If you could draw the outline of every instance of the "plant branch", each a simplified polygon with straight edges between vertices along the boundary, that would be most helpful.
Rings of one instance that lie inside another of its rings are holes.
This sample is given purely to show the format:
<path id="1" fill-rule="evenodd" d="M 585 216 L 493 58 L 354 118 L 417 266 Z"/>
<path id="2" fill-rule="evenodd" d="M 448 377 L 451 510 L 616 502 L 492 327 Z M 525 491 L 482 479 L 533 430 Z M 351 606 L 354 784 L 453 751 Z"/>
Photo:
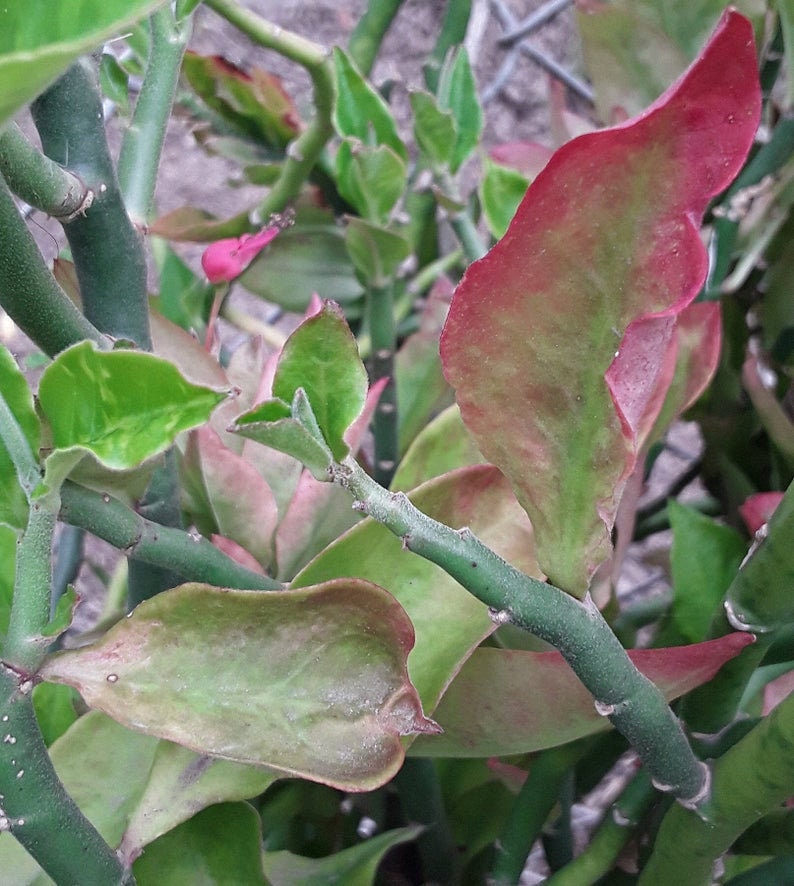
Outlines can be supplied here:
<path id="1" fill-rule="evenodd" d="M 19 212 L 4 179 L 0 175 L 0 229 L 4 233 L 0 241 L 0 303 L 19 328 L 27 335 L 49 356 L 53 356 L 73 344 L 85 339 L 93 340 L 100 348 L 107 349 L 111 343 L 78 310 L 58 284 L 46 266 L 35 242 Z"/>
<path id="2" fill-rule="evenodd" d="M 131 881 L 119 858 L 86 818 L 63 787 L 54 769 L 37 723 L 30 696 L 33 684 L 0 663 L 0 765 L 0 829 L 11 833 L 56 883 L 90 883 L 94 886 L 117 886 Z"/>
<path id="3" fill-rule="evenodd" d="M 405 548 L 437 564 L 492 610 L 492 616 L 497 623 L 511 622 L 555 646 L 593 696 L 597 708 L 634 746 L 660 789 L 671 792 L 684 803 L 702 803 L 707 787 L 707 771 L 695 756 L 678 721 L 657 687 L 637 670 L 589 596 L 582 601 L 549 584 L 527 576 L 503 560 L 466 529 L 455 530 L 433 520 L 415 508 L 403 493 L 390 493 L 373 481 L 350 457 L 331 469 L 332 479 L 355 496 L 354 508 L 382 523 L 403 541 Z"/>
<path id="4" fill-rule="evenodd" d="M 81 527 L 126 553 L 144 562 L 171 570 L 187 581 L 200 581 L 216 586 L 243 589 L 280 590 L 283 585 L 268 577 L 255 573 L 236 563 L 216 548 L 205 538 L 182 530 L 164 526 L 146 519 L 116 499 L 89 490 L 67 481 L 61 489 L 61 519 L 72 525 Z"/>
<path id="5" fill-rule="evenodd" d="M 271 49 L 304 67 L 312 80 L 315 115 L 308 127 L 287 146 L 287 156 L 278 179 L 268 194 L 249 219 L 251 227 L 259 227 L 272 213 L 281 211 L 297 196 L 333 132 L 332 113 L 334 98 L 334 77 L 328 50 L 324 47 L 286 30 L 250 12 L 232 0 L 205 0 L 207 5 L 261 46 Z"/>
<path id="6" fill-rule="evenodd" d="M 82 178 L 96 195 L 91 207 L 64 226 L 76 268 L 84 311 L 87 318 L 103 332 L 114 337 L 133 341 L 142 349 L 149 350 L 151 346 L 148 319 L 145 260 L 141 238 L 129 219 L 121 197 L 105 135 L 96 63 L 94 59 L 84 58 L 77 62 L 54 84 L 34 102 L 31 108 L 45 153 L 56 162 L 70 169 L 79 169 Z"/>
<path id="7" fill-rule="evenodd" d="M 158 168 L 168 122 L 177 86 L 182 59 L 191 31 L 191 18 L 178 23 L 170 4 L 162 7 L 150 17 L 151 39 L 146 71 L 130 124 L 124 135 L 118 163 L 119 184 L 128 212 L 134 223 L 142 226 L 149 220 L 152 210 Z"/>
<path id="8" fill-rule="evenodd" d="M 369 75 L 381 45 L 386 34 L 402 4 L 403 0 L 370 0 L 364 12 L 350 36 L 348 44 L 348 52 L 365 77 Z"/>
<path id="9" fill-rule="evenodd" d="M 515 800 L 504 829 L 496 845 L 496 856 L 490 881 L 496 886 L 507 886 L 518 883 L 531 849 L 559 798 L 560 792 L 566 776 L 582 755 L 587 746 L 586 742 L 575 742 L 545 751 L 532 761 L 529 774 L 519 794 Z"/>
<path id="10" fill-rule="evenodd" d="M 654 845 L 654 851 L 639 880 L 640 886 L 660 886 L 675 882 L 681 871 L 686 871 L 687 886 L 706 886 L 712 882 L 712 870 L 714 863 L 748 827 L 768 812 L 778 807 L 790 797 L 794 778 L 794 695 L 790 695 L 770 714 L 714 763 L 711 798 L 695 812 L 676 806 L 671 807 L 664 819 Z"/>
<path id="11" fill-rule="evenodd" d="M 78 177 L 51 160 L 29 142 L 16 124 L 11 124 L 0 135 L 0 171 L 13 192 L 28 204 L 55 218 L 68 221 L 77 214 L 89 209 L 95 195 Z"/>

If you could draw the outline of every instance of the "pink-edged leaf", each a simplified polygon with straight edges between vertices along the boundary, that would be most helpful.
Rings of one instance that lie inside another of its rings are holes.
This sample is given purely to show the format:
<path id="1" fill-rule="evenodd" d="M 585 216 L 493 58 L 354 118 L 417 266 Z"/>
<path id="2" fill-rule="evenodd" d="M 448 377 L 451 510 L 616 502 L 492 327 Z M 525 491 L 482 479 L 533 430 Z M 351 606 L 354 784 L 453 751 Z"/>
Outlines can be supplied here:
<path id="1" fill-rule="evenodd" d="M 405 660 L 414 643 L 414 629 L 398 602 L 382 588 L 357 579 L 341 579 L 312 587 L 274 592 L 238 591 L 190 583 L 165 592 L 140 605 L 93 644 L 51 656 L 41 670 L 42 679 L 74 686 L 90 706 L 103 711 L 123 725 L 223 759 L 265 766 L 348 790 L 372 790 L 391 778 L 403 763 L 402 735 L 438 730 L 436 724 L 424 717 L 417 694 L 408 677 Z"/>
<path id="2" fill-rule="evenodd" d="M 497 144 L 489 150 L 489 155 L 493 161 L 522 173 L 524 177 L 531 180 L 542 170 L 553 154 L 553 149 L 537 142 L 524 141 Z"/>
<path id="3" fill-rule="evenodd" d="M 749 533 L 753 535 L 761 529 L 771 518 L 783 497 L 783 492 L 768 492 L 766 493 L 759 493 L 749 496 L 739 508 L 739 512 Z"/>
<path id="4" fill-rule="evenodd" d="M 393 593 L 408 614 L 416 632 L 416 644 L 409 657 L 409 672 L 426 710 L 431 713 L 443 692 L 462 664 L 483 639 L 495 629 L 485 606 L 434 564 L 404 549 L 401 541 L 380 524 L 368 518 L 319 554 L 293 581 L 292 587 L 324 581 L 340 576 L 353 575 L 385 587 Z M 410 494 L 411 501 L 424 513 L 455 528 L 467 526 L 502 557 L 531 576 L 542 577 L 534 560 L 532 529 L 502 474 L 490 465 L 480 465 L 451 472 L 422 485 Z"/>
<path id="5" fill-rule="evenodd" d="M 710 198 L 724 188 L 738 172 L 753 140 L 761 105 L 751 26 L 741 15 L 728 11 L 698 61 L 676 85 L 635 121 L 575 139 L 557 152 L 530 187 L 505 237 L 482 259 L 470 267 L 456 292 L 440 345 L 446 375 L 456 390 L 463 417 L 485 457 L 507 474 L 536 529 L 540 565 L 556 585 L 581 596 L 595 568 L 610 555 L 610 533 L 621 490 L 637 457 L 625 435 L 605 378 L 629 325 L 651 314 L 674 316 L 693 300 L 704 278 L 708 260 L 696 228 Z M 664 364 L 667 349 L 655 356 Z"/>
<path id="6" fill-rule="evenodd" d="M 467 660 L 433 715 L 445 732 L 430 739 L 419 739 L 413 744 L 411 753 L 416 756 L 463 757 L 500 756 L 525 753 L 559 745 L 610 727 L 609 721 L 595 711 L 593 699 L 558 652 L 539 653 L 481 647 Z M 690 646 L 629 651 L 629 655 L 636 666 L 662 690 L 669 701 L 712 679 L 725 662 L 739 654 L 755 638 L 745 633 L 733 633 L 722 638 Z"/>
<path id="7" fill-rule="evenodd" d="M 210 539 L 213 545 L 223 552 L 231 559 L 248 569 L 259 574 L 264 574 L 264 570 L 258 560 L 244 548 L 236 542 L 224 536 L 217 534 L 213 534 Z"/>
<path id="8" fill-rule="evenodd" d="M 194 432 L 194 443 L 205 493 L 217 532 L 235 542 L 251 554 L 264 568 L 270 564 L 274 555 L 274 536 L 278 519 L 277 503 L 269 486 L 254 466 L 225 446 L 212 428 L 205 426 Z"/>

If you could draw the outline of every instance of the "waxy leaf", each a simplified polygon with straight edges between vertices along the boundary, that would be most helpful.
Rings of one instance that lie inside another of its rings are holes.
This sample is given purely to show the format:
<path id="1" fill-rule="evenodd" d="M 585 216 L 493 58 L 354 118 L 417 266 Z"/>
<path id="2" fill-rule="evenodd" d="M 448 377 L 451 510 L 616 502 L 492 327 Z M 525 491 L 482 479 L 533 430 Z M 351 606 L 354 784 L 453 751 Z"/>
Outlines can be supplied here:
<path id="1" fill-rule="evenodd" d="M 556 746 L 610 727 L 609 721 L 595 710 L 593 699 L 558 652 L 530 652 L 480 647 L 467 661 L 443 698 L 434 715 L 445 732 L 431 740 L 419 739 L 412 745 L 412 755 L 454 757 L 502 756 L 529 752 Z M 669 701 L 712 679 L 725 662 L 739 654 L 755 638 L 745 633 L 734 633 L 722 638 L 691 646 L 628 651 L 637 668 L 659 686 Z"/>
<path id="2" fill-rule="evenodd" d="M 349 451 L 344 439 L 346 432 L 364 408 L 367 390 L 367 374 L 359 356 L 356 342 L 338 305 L 326 301 L 321 311 L 305 320 L 290 336 L 282 349 L 273 383 L 273 395 L 287 402 L 291 402 L 299 388 L 303 389 L 326 443 L 335 457 L 340 461 Z"/>
<path id="3" fill-rule="evenodd" d="M 235 129 L 246 136 L 281 151 L 300 131 L 301 123 L 294 105 L 278 77 L 255 67 L 248 74 L 221 56 L 204 56 L 188 51 L 183 58 L 182 72 L 189 84 L 206 104 Z"/>
<path id="4" fill-rule="evenodd" d="M 455 137 L 450 164 L 451 172 L 456 172 L 478 144 L 483 124 L 483 115 L 477 96 L 477 89 L 466 49 L 462 46 L 450 52 L 445 60 L 440 73 L 437 94 L 438 105 L 441 110 L 451 112 L 455 122 Z"/>
<path id="5" fill-rule="evenodd" d="M 216 886 L 266 886 L 261 859 L 262 827 L 258 814 L 249 803 L 224 803 L 207 808 L 151 844 L 132 867 L 137 884 L 212 884 Z"/>
<path id="6" fill-rule="evenodd" d="M 495 629 L 486 607 L 436 565 L 404 549 L 401 541 L 380 524 L 367 518 L 320 554 L 293 580 L 292 587 L 309 585 L 341 576 L 352 575 L 381 585 L 392 592 L 408 614 L 416 632 L 416 644 L 409 658 L 409 674 L 427 712 L 432 711 L 449 682 L 476 646 Z M 503 476 L 489 464 L 453 472 L 427 483 L 415 490 L 409 497 L 417 507 L 431 517 L 455 528 L 467 526 L 501 556 L 531 576 L 541 577 L 533 556 L 532 529 Z"/>
<path id="7" fill-rule="evenodd" d="M 673 537 L 670 559 L 674 598 L 672 609 L 672 618 L 679 635 L 686 642 L 696 642 L 705 638 L 724 595 L 736 574 L 747 552 L 747 543 L 733 528 L 718 523 L 706 516 L 671 499 L 667 506 Z"/>
<path id="8" fill-rule="evenodd" d="M 450 165 L 455 147 L 457 131 L 455 119 L 451 111 L 439 109 L 436 97 L 429 93 L 421 91 L 412 91 L 409 96 L 414 119 L 414 136 L 418 146 L 432 166 L 443 167 Z"/>
<path id="9" fill-rule="evenodd" d="M 363 279 L 375 287 L 384 287 L 396 272 L 399 266 L 411 253 L 411 244 L 405 237 L 396 232 L 355 217 L 349 217 L 345 230 L 345 244 L 355 267 Z"/>
<path id="10" fill-rule="evenodd" d="M 24 105 L 32 100 L 79 56 L 93 50 L 109 38 L 119 34 L 163 4 L 161 0 L 73 0 L 69 4 L 54 10 L 49 0 L 34 0 L 30 3 L 6 3 L 0 12 L 0 125 Z"/>
<path id="11" fill-rule="evenodd" d="M 180 432 L 204 423 L 226 394 L 188 383 L 171 363 L 147 353 L 125 350 L 101 352 L 87 341 L 63 351 L 42 374 L 38 395 L 41 411 L 48 424 L 51 437 L 48 443 L 56 453 L 66 454 L 91 452 L 104 466 L 114 470 L 129 469 L 165 450 Z"/>
<path id="12" fill-rule="evenodd" d="M 342 196 L 365 218 L 375 224 L 386 224 L 395 205 L 403 192 L 407 176 L 407 166 L 396 152 L 386 145 L 369 146 L 352 139 L 345 139 L 336 156 L 337 184 Z"/>
<path id="13" fill-rule="evenodd" d="M 345 579 L 309 588 L 268 593 L 220 589 L 198 584 L 183 585 L 144 602 L 93 645 L 51 656 L 42 669 L 42 678 L 75 686 L 89 704 L 127 726 L 227 760 L 257 764 L 349 790 L 370 790 L 384 783 L 399 769 L 404 755 L 399 736 L 437 728 L 422 715 L 419 699 L 408 679 L 405 662 L 414 640 L 413 627 L 398 603 L 383 589 L 361 580 Z"/>
<path id="14" fill-rule="evenodd" d="M 760 102 L 752 28 L 739 14 L 728 12 L 697 62 L 677 85 L 634 122 L 579 137 L 561 148 L 532 183 L 504 238 L 484 258 L 470 267 L 455 295 L 440 346 L 445 373 L 456 390 L 463 418 L 483 453 L 509 477 L 536 530 L 539 564 L 553 583 L 576 595 L 584 595 L 595 567 L 611 555 L 610 535 L 623 486 L 635 465 L 639 441 L 623 422 L 605 377 L 631 324 L 653 315 L 674 317 L 694 299 L 705 277 L 708 261 L 696 228 L 710 198 L 724 188 L 741 167 L 756 131 Z M 655 385 L 631 406 L 644 429 L 662 403 Z M 646 355 L 645 370 L 663 378 L 668 347 Z"/>

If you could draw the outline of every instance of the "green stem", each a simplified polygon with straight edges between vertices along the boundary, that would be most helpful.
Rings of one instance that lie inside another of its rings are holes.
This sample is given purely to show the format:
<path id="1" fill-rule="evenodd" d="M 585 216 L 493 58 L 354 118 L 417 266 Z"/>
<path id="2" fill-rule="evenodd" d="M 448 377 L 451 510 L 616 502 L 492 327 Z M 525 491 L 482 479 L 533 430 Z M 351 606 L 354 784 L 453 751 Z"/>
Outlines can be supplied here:
<path id="1" fill-rule="evenodd" d="M 95 326 L 108 335 L 133 341 L 142 349 L 150 350 L 145 260 L 141 238 L 129 219 L 120 194 L 104 131 L 97 67 L 93 59 L 84 58 L 74 64 L 61 78 L 33 103 L 31 110 L 46 154 L 56 162 L 71 170 L 78 172 L 96 196 L 91 207 L 64 226 L 76 268 L 85 315 Z"/>
<path id="2" fill-rule="evenodd" d="M 373 385 L 382 379 L 388 380 L 378 402 L 372 422 L 374 438 L 374 475 L 376 482 L 385 487 L 390 485 L 399 458 L 398 431 L 397 393 L 394 377 L 395 363 L 396 335 L 393 296 L 393 282 L 382 286 L 369 286 L 366 296 L 366 307 L 372 352 L 371 356 L 370 380 Z"/>
<path id="3" fill-rule="evenodd" d="M 566 775 L 581 756 L 586 747 L 581 741 L 545 751 L 532 761 L 529 774 L 511 810 L 504 830 L 497 844 L 496 856 L 490 881 L 496 886 L 507 886 L 518 883 L 532 847 L 558 799 Z"/>
<path id="4" fill-rule="evenodd" d="M 283 586 L 273 579 L 253 572 L 236 563 L 211 544 L 206 538 L 170 527 L 165 527 L 144 518 L 114 498 L 96 493 L 67 481 L 61 489 L 61 519 L 70 524 L 81 527 L 141 561 L 172 570 L 187 581 L 200 581 L 216 586 L 243 589 L 278 590 Z"/>
<path id="5" fill-rule="evenodd" d="M 449 0 L 439 36 L 427 64 L 424 67 L 425 82 L 432 93 L 436 93 L 438 86 L 440 70 L 448 51 L 451 47 L 463 43 L 467 32 L 471 9 L 471 0 Z"/>
<path id="6" fill-rule="evenodd" d="M 349 39 L 348 48 L 349 53 L 365 77 L 369 75 L 383 40 L 399 9 L 402 4 L 403 0 L 369 0 L 366 10 L 360 18 Z"/>
<path id="7" fill-rule="evenodd" d="M 56 883 L 66 884 L 89 883 L 93 886 L 114 886 L 132 881 L 116 854 L 90 823 L 64 789 L 53 767 L 37 723 L 31 700 L 32 683 L 0 664 L 0 813 L 0 831 L 8 830 Z"/>
<path id="8" fill-rule="evenodd" d="M 606 813 L 605 817 L 583 852 L 567 865 L 552 875 L 546 882 L 546 886 L 589 886 L 609 872 L 623 848 L 634 833 L 634 829 L 653 801 L 655 793 L 647 772 L 641 770 L 624 790 L 621 796 Z"/>
<path id="9" fill-rule="evenodd" d="M 151 39 L 146 71 L 130 124 L 124 135 L 118 165 L 119 185 L 130 216 L 137 225 L 145 224 L 151 215 L 158 168 L 168 122 L 177 86 L 182 59 L 191 31 L 191 19 L 177 23 L 172 8 L 168 4 L 153 14 L 150 20 Z"/>
<path id="10" fill-rule="evenodd" d="M 469 213 L 465 209 L 450 217 L 449 221 L 468 259 L 473 262 L 481 258 L 487 253 L 488 249 Z"/>
<path id="11" fill-rule="evenodd" d="M 91 205 L 94 195 L 79 178 L 52 161 L 30 143 L 16 124 L 10 124 L 0 135 L 0 171 L 13 192 L 30 205 L 53 217 L 67 221 L 76 214 L 85 210 Z"/>
<path id="12" fill-rule="evenodd" d="M 423 863 L 423 882 L 434 883 L 454 883 L 458 881 L 460 861 L 454 838 L 449 826 L 437 771 L 431 759 L 407 758 L 393 782 L 399 794 L 404 813 L 410 824 L 424 824 L 425 830 L 416 841 Z"/>
<path id="13" fill-rule="evenodd" d="M 274 212 L 280 212 L 297 196 L 333 132 L 332 115 L 334 96 L 334 77 L 328 49 L 263 19 L 231 0 L 205 0 L 208 6 L 260 45 L 273 50 L 304 67 L 312 80 L 315 115 L 308 128 L 287 146 L 287 156 L 278 179 L 266 197 L 254 212 L 255 217 L 248 220 L 257 228 Z"/>
<path id="14" fill-rule="evenodd" d="M 405 548 L 437 564 L 492 610 L 492 616 L 497 623 L 511 622 L 555 646 L 596 700 L 596 707 L 634 746 L 661 790 L 672 792 L 681 802 L 702 803 L 707 780 L 705 766 L 696 759 L 679 722 L 656 686 L 638 671 L 591 599 L 578 599 L 549 584 L 530 577 L 503 561 L 467 529 L 455 530 L 432 519 L 415 508 L 403 493 L 390 493 L 373 481 L 352 458 L 332 467 L 332 479 L 353 494 L 355 508 L 379 521 L 402 540 Z"/>
<path id="15" fill-rule="evenodd" d="M 49 621 L 51 600 L 51 556 L 56 517 L 43 503 L 32 501 L 27 526 L 17 545 L 15 586 L 8 628 L 2 647 L 2 660 L 22 673 L 33 674 L 41 662 L 52 639 L 43 637 L 44 630 Z"/>
<path id="16" fill-rule="evenodd" d="M 103 349 L 111 344 L 78 310 L 58 284 L 46 266 L 35 242 L 19 212 L 4 179 L 0 175 L 0 229 L 3 235 L 0 239 L 0 303 L 18 327 L 46 353 L 51 356 L 84 339 L 90 339 Z"/>
<path id="17" fill-rule="evenodd" d="M 654 844 L 654 851 L 639 880 L 641 886 L 664 886 L 679 879 L 682 871 L 686 873 L 687 886 L 711 884 L 713 864 L 751 824 L 786 801 L 790 797 L 794 780 L 794 696 L 790 695 L 749 733 L 714 763 L 711 799 L 694 812 L 675 805 L 667 812 Z"/>

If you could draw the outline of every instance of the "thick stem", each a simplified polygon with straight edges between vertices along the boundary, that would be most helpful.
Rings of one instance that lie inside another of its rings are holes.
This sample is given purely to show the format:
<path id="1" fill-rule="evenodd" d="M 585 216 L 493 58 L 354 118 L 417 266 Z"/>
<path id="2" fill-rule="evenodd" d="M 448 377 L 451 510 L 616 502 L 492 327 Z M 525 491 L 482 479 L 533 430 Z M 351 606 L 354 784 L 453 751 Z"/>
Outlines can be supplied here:
<path id="1" fill-rule="evenodd" d="M 492 610 L 495 622 L 511 622 L 555 646 L 593 696 L 597 709 L 632 743 L 660 789 L 671 792 L 683 802 L 701 803 L 707 786 L 707 768 L 696 759 L 679 722 L 656 686 L 638 671 L 591 599 L 579 600 L 553 586 L 530 577 L 509 565 L 466 529 L 455 530 L 432 519 L 415 508 L 403 493 L 389 493 L 373 481 L 350 457 L 332 469 L 333 480 L 351 492 L 356 500 L 354 507 L 382 523 L 403 541 L 406 548 L 437 564 Z"/>
<path id="2" fill-rule="evenodd" d="M 449 0 L 438 38 L 427 64 L 424 67 L 425 81 L 430 91 L 436 93 L 438 86 L 440 70 L 449 49 L 462 43 L 465 39 L 471 12 L 471 0 Z"/>
<path id="3" fill-rule="evenodd" d="M 0 663 L 0 815 L 0 831 L 9 831 L 57 884 L 89 883 L 98 886 L 115 886 L 133 881 L 116 854 L 86 818 L 64 789 L 53 767 L 36 720 L 30 697 L 31 681 L 20 677 Z"/>
<path id="4" fill-rule="evenodd" d="M 124 135 L 118 165 L 119 184 L 129 215 L 136 224 L 143 225 L 149 220 L 152 210 L 158 167 L 179 76 L 182 58 L 191 33 L 191 20 L 178 23 L 169 4 L 153 14 L 150 20 L 151 37 L 150 52 L 142 85 L 130 124 Z"/>
<path id="5" fill-rule="evenodd" d="M 7 634 L 2 646 L 2 659 L 23 673 L 33 673 L 38 668 L 50 642 L 42 637 L 50 616 L 51 586 L 51 555 L 56 516 L 43 505 L 34 501 L 31 505 L 27 527 L 17 544 L 15 587 Z"/>
<path id="6" fill-rule="evenodd" d="M 200 581 L 216 586 L 243 589 L 278 590 L 283 586 L 273 579 L 253 572 L 237 564 L 201 536 L 155 523 L 144 518 L 116 499 L 96 493 L 67 481 L 61 489 L 61 519 L 70 524 L 81 527 L 141 561 L 171 570 L 187 581 Z"/>
<path id="7" fill-rule="evenodd" d="M 790 797 L 794 780 L 794 696 L 790 696 L 714 763 L 711 798 L 695 812 L 676 806 L 671 807 L 664 819 L 654 844 L 654 851 L 639 880 L 640 886 L 666 886 L 677 879 L 685 870 L 687 886 L 704 886 L 711 883 L 714 863 L 748 827 L 768 812 L 778 807 Z"/>
<path id="8" fill-rule="evenodd" d="M 378 402 L 372 422 L 374 438 L 374 475 L 376 482 L 385 487 L 390 485 L 399 458 L 398 433 L 398 410 L 396 384 L 394 378 L 395 365 L 396 333 L 392 282 L 382 286 L 371 286 L 367 291 L 366 304 L 372 351 L 370 378 L 372 385 L 384 378 L 388 380 Z"/>
<path id="9" fill-rule="evenodd" d="M 253 227 L 259 227 L 272 213 L 281 211 L 297 196 L 333 133 L 332 114 L 334 98 L 334 78 L 328 50 L 324 47 L 297 35 L 263 19 L 231 0 L 206 0 L 206 5 L 222 16 L 260 45 L 273 50 L 304 67 L 312 80 L 315 115 L 308 127 L 287 148 L 287 158 L 283 164 L 279 178 L 249 221 Z"/>
<path id="10" fill-rule="evenodd" d="M 504 830 L 497 844 L 496 857 L 490 881 L 496 886 L 509 886 L 518 882 L 532 847 L 557 801 L 566 775 L 581 756 L 586 747 L 584 743 L 578 742 L 545 751 L 533 760 L 529 774 L 513 805 Z"/>
<path id="11" fill-rule="evenodd" d="M 16 124 L 10 124 L 0 135 L 0 171 L 13 192 L 30 205 L 53 217 L 67 221 L 76 214 L 89 208 L 95 196 L 79 178 L 45 156 L 29 142 Z"/>
<path id="12" fill-rule="evenodd" d="M 449 221 L 467 258 L 471 261 L 475 261 L 483 257 L 488 251 L 487 247 L 469 213 L 464 210 L 450 217 Z"/>
<path id="13" fill-rule="evenodd" d="M 46 154 L 56 162 L 78 174 L 94 192 L 95 198 L 90 208 L 65 226 L 77 273 L 85 316 L 105 334 L 135 342 L 142 349 L 150 350 L 145 260 L 141 238 L 127 215 L 118 186 L 104 131 L 97 67 L 94 60 L 85 57 L 76 63 L 32 105 L 33 116 Z"/>
<path id="14" fill-rule="evenodd" d="M 108 348 L 110 343 L 78 310 L 58 284 L 46 266 L 35 242 L 19 212 L 4 179 L 0 175 L 0 229 L 3 233 L 0 239 L 0 303 L 18 327 L 48 355 L 53 356 L 73 344 L 85 339 L 93 340 L 100 348 Z"/>
<path id="15" fill-rule="evenodd" d="M 456 883 L 459 879 L 460 859 L 453 835 L 448 822 L 440 784 L 434 761 L 420 758 L 407 758 L 394 780 L 406 818 L 412 824 L 422 824 L 426 828 L 416 842 L 423 864 L 424 882 L 439 883 Z"/>

